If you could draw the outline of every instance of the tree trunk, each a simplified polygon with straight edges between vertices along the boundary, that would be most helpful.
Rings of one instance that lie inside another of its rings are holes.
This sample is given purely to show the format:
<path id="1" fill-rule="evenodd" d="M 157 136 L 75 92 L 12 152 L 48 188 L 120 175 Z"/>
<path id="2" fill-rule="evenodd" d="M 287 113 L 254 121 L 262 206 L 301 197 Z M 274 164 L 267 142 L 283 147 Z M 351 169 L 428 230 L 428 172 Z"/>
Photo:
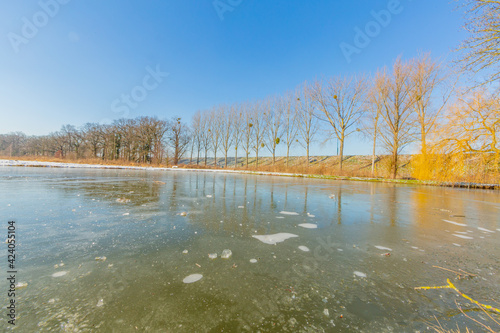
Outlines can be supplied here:
<path id="1" fill-rule="evenodd" d="M 234 168 L 238 167 L 237 166 L 237 149 L 235 149 L 235 157 Z"/>
<path id="2" fill-rule="evenodd" d="M 393 148 L 393 163 L 392 178 L 396 180 L 398 168 L 398 155 L 397 148 L 396 144 Z"/>

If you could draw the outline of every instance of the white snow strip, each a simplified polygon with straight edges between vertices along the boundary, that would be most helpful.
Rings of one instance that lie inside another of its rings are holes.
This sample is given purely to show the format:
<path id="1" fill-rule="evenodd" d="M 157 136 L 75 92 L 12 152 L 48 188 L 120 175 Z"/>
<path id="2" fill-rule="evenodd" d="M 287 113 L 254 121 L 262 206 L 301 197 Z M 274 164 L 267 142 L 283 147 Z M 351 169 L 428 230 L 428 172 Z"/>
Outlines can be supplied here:
<path id="1" fill-rule="evenodd" d="M 495 231 L 494 231 L 480 227 L 476 228 L 481 231 L 492 233 L 495 233 Z"/>
<path id="2" fill-rule="evenodd" d="M 309 252 L 310 250 L 308 247 L 304 246 L 299 246 L 298 248 L 303 251 L 305 252 Z"/>
<path id="3" fill-rule="evenodd" d="M 443 218 L 443 221 L 448 223 L 460 226 L 466 226 L 468 225 L 464 224 L 448 220 L 444 220 Z"/>
<path id="4" fill-rule="evenodd" d="M 299 215 L 299 214 L 295 212 L 281 211 L 280 214 L 287 215 L 295 215 L 293 216 Z"/>
<path id="5" fill-rule="evenodd" d="M 366 278 L 367 276 L 366 274 L 358 271 L 354 271 L 354 275 L 358 276 L 359 277 Z"/>
<path id="6" fill-rule="evenodd" d="M 61 277 L 67 274 L 69 272 L 65 271 L 60 271 L 58 272 L 57 272 L 53 274 L 52 273 L 52 277 Z"/>
<path id="7" fill-rule="evenodd" d="M 465 236 L 466 235 L 455 234 L 451 234 L 454 236 L 465 239 L 473 239 L 473 237 Z"/>
<path id="8" fill-rule="evenodd" d="M 461 245 L 456 243 L 452 243 L 454 246 L 461 247 Z"/>
<path id="9" fill-rule="evenodd" d="M 288 233 L 276 233 L 278 234 L 262 235 L 253 235 L 252 237 L 257 239 L 264 243 L 272 245 L 276 245 L 276 244 L 284 241 L 290 238 L 298 237 L 299 236 L 294 234 Z"/>
<path id="10" fill-rule="evenodd" d="M 307 212 L 308 217 L 313 218 L 315 217 L 315 215 L 308 213 Z"/>
<path id="11" fill-rule="evenodd" d="M 376 248 L 380 250 L 393 251 L 392 249 L 387 247 L 381 246 L 375 246 Z"/>
<path id="12" fill-rule="evenodd" d="M 275 218 L 280 219 L 284 219 L 284 217 L 282 216 L 278 216 Z"/>
<path id="13" fill-rule="evenodd" d="M 202 279 L 203 275 L 201 274 L 191 274 L 183 279 L 183 282 L 188 284 L 189 283 L 193 283 L 198 281 Z"/>
<path id="14" fill-rule="evenodd" d="M 298 226 L 309 229 L 316 229 L 318 226 L 316 224 L 308 223 L 301 223 L 303 224 L 299 224 Z"/>

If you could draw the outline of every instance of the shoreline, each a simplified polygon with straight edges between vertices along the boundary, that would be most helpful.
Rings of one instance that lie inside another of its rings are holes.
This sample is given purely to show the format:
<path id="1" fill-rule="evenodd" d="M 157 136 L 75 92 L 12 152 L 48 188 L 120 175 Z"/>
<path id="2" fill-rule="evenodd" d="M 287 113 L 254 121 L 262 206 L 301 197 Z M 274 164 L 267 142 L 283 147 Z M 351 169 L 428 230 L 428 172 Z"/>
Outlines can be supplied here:
<path id="1" fill-rule="evenodd" d="M 37 161 L 9 159 L 0 159 L 0 167 L 42 167 L 65 168 L 109 169 L 147 170 L 162 171 L 212 172 L 216 172 L 257 175 L 270 176 L 292 177 L 331 180 L 357 181 L 370 182 L 389 183 L 407 185 L 417 185 L 432 186 L 451 187 L 473 189 L 479 189 L 500 190 L 500 184 L 491 184 L 469 183 L 463 182 L 453 183 L 405 179 L 368 178 L 362 177 L 334 176 L 329 176 L 313 174 L 287 173 L 260 171 L 223 169 L 197 168 L 160 167 L 150 166 L 133 166 L 105 164 L 69 163 L 59 162 Z"/>

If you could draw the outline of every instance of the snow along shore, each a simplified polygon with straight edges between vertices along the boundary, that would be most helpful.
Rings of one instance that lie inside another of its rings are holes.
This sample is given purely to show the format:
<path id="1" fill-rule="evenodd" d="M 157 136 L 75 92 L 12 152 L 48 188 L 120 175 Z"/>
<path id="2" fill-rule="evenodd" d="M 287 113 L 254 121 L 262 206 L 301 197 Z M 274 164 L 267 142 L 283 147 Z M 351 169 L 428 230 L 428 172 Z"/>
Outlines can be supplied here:
<path id="1" fill-rule="evenodd" d="M 65 168 L 81 168 L 104 169 L 120 169 L 141 170 L 164 171 L 184 171 L 207 172 L 214 172 L 235 173 L 267 175 L 285 176 L 306 177 L 310 175 L 288 173 L 270 172 L 248 171 L 242 170 L 220 169 L 206 169 L 184 168 L 171 167 L 167 168 L 163 167 L 149 167 L 133 166 L 111 165 L 90 164 L 68 163 L 56 162 L 36 161 L 14 160 L 10 160 L 0 159 L 0 167 L 8 167 L 12 166 L 23 167 L 42 167 Z"/>
<path id="2" fill-rule="evenodd" d="M 455 183 L 428 181 L 407 182 L 407 180 L 399 179 L 369 178 L 358 177 L 326 176 L 312 174 L 284 173 L 277 172 L 255 171 L 224 169 L 196 169 L 171 167 L 173 168 L 155 167 L 125 166 L 115 165 L 82 164 L 74 163 L 51 162 L 39 161 L 10 160 L 0 159 L 0 167 L 5 166 L 44 167 L 67 168 L 82 168 L 105 169 L 120 169 L 143 170 L 178 171 L 211 172 L 218 172 L 242 174 L 267 175 L 274 176 L 302 177 L 305 178 L 330 179 L 356 181 L 370 181 L 419 185 L 425 185 L 451 187 L 485 189 L 491 189 L 500 190 L 500 184 L 462 183 Z"/>

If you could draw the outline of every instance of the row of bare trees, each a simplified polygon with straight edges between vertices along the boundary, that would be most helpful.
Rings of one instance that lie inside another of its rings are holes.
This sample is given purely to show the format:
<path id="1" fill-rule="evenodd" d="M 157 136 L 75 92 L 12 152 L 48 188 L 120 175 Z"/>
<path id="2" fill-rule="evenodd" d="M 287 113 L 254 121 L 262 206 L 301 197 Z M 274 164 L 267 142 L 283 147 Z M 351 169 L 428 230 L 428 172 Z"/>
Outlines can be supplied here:
<path id="1" fill-rule="evenodd" d="M 104 160 L 121 160 L 140 163 L 160 163 L 164 161 L 166 154 L 171 153 L 173 161 L 176 165 L 186 150 L 190 141 L 189 132 L 180 118 L 174 118 L 169 121 L 163 120 L 153 117 L 140 117 L 135 119 L 120 119 L 109 125 L 93 123 L 88 123 L 80 128 L 70 125 L 63 125 L 60 131 L 44 136 L 27 136 L 22 133 L 13 133 L 0 136 L 0 151 L 1 155 L 14 156 L 26 155 L 35 156 L 49 156 L 66 157 L 74 159 L 91 158 L 98 158 Z"/>

